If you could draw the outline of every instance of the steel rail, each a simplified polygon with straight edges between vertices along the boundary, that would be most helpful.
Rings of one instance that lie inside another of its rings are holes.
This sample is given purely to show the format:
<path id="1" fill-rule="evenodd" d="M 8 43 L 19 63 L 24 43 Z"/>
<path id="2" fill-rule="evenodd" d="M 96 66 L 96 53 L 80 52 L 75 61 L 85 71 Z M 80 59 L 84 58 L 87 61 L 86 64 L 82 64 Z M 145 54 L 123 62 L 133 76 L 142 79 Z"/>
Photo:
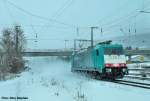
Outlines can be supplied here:
<path id="1" fill-rule="evenodd" d="M 123 76 L 126 78 L 130 78 L 134 79 L 145 80 L 150 81 L 150 78 L 144 77 L 131 76 Z"/>
<path id="2" fill-rule="evenodd" d="M 148 89 L 150 89 L 150 84 L 137 82 L 128 81 L 120 80 L 113 80 L 115 81 L 111 81 L 114 83 L 126 85 L 136 87 Z"/>

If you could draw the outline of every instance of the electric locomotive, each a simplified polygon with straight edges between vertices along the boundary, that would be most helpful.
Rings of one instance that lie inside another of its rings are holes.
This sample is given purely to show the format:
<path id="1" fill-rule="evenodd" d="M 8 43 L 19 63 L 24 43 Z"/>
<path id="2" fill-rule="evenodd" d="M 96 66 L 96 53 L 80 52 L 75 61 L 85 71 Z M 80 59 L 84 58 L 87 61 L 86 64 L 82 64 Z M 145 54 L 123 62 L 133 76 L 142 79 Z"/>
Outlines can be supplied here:
<path id="1" fill-rule="evenodd" d="M 102 78 L 112 78 L 114 79 L 119 78 L 123 78 L 124 75 L 128 73 L 126 62 L 126 58 L 124 53 L 123 52 L 123 46 L 119 44 L 111 44 L 111 42 L 103 42 L 101 43 L 95 45 L 95 46 L 87 48 L 82 50 L 76 51 L 72 54 L 72 66 L 71 70 L 72 72 L 77 71 L 85 72 L 90 73 L 96 74 L 96 76 L 98 76 Z"/>

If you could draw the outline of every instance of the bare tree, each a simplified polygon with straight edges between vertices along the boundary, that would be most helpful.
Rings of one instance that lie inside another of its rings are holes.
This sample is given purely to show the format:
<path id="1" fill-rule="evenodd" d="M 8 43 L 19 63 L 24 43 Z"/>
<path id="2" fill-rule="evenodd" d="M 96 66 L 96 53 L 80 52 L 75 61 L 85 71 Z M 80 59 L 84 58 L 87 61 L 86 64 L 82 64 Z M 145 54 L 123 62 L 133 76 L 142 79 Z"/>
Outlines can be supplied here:
<path id="1" fill-rule="evenodd" d="M 14 45 L 12 32 L 11 29 L 7 28 L 8 29 L 4 29 L 2 33 L 1 47 L 2 49 L 1 55 L 3 55 L 3 60 L 5 60 L 1 63 L 4 65 L 8 67 L 10 62 L 11 61 L 14 54 L 13 55 L 14 51 L 14 48 L 13 50 Z"/>
<path id="2" fill-rule="evenodd" d="M 14 26 L 15 27 L 11 29 L 9 28 L 4 29 L 2 33 L 2 38 L 0 43 L 2 51 L 1 54 L 4 53 L 3 57 L 2 57 L 4 61 L 5 62 L 1 62 L 5 67 L 6 68 L 10 69 L 10 72 L 17 73 L 22 70 L 24 69 L 24 62 L 22 54 L 23 50 L 24 52 L 25 46 L 26 41 L 24 36 L 23 31 L 20 26 L 16 26 L 18 25 Z"/>

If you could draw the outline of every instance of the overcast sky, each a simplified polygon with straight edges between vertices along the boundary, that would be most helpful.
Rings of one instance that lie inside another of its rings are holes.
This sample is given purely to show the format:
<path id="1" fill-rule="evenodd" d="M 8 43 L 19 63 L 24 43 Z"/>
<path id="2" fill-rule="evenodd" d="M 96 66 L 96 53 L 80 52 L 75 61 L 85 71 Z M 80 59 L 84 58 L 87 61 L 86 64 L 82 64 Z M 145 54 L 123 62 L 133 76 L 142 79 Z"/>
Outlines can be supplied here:
<path id="1" fill-rule="evenodd" d="M 65 48 L 64 43 L 65 44 L 64 40 L 72 40 L 76 38 L 90 39 L 90 31 L 89 27 L 98 25 L 99 29 L 95 29 L 94 34 L 94 40 L 101 40 L 107 37 L 122 36 L 132 34 L 137 34 L 148 33 L 150 30 L 150 13 L 140 13 L 141 10 L 150 11 L 150 0 L 0 0 L 0 31 L 5 27 L 9 27 L 15 24 L 20 24 L 24 30 L 26 37 L 28 40 L 27 48 Z M 70 41 L 65 45 L 68 47 L 72 46 L 72 42 Z M 36 32 L 38 41 L 31 40 L 36 38 Z M 79 31 L 76 30 L 77 26 L 79 29 Z M 134 32 L 136 28 L 136 33 Z M 129 32 L 130 29 L 130 34 Z"/>

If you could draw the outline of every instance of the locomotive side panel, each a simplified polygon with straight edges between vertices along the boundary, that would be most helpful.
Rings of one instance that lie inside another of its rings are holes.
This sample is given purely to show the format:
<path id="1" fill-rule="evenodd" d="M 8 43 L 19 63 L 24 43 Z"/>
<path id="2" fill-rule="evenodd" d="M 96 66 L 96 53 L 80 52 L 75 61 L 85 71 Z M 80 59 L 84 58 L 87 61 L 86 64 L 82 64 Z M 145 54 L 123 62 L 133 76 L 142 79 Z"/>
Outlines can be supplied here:
<path id="1" fill-rule="evenodd" d="M 127 72 L 126 62 L 125 55 L 124 56 L 122 45 L 118 45 L 116 44 L 112 45 L 108 44 L 103 44 L 105 45 L 97 45 L 92 49 L 82 50 L 78 52 L 77 52 L 73 55 L 72 56 L 72 71 L 91 71 L 91 73 L 100 75 L 101 77 L 118 78 L 122 78 Z"/>
<path id="2" fill-rule="evenodd" d="M 92 50 L 88 50 L 86 51 L 74 54 L 72 57 L 72 70 L 80 70 L 93 71 L 95 69 L 94 64 L 92 58 L 93 60 L 92 55 Z"/>
<path id="3" fill-rule="evenodd" d="M 95 49 L 94 47 L 93 54 L 94 67 L 98 68 L 98 71 L 101 73 L 104 67 L 104 55 L 103 48 L 99 47 L 96 47 Z"/>

